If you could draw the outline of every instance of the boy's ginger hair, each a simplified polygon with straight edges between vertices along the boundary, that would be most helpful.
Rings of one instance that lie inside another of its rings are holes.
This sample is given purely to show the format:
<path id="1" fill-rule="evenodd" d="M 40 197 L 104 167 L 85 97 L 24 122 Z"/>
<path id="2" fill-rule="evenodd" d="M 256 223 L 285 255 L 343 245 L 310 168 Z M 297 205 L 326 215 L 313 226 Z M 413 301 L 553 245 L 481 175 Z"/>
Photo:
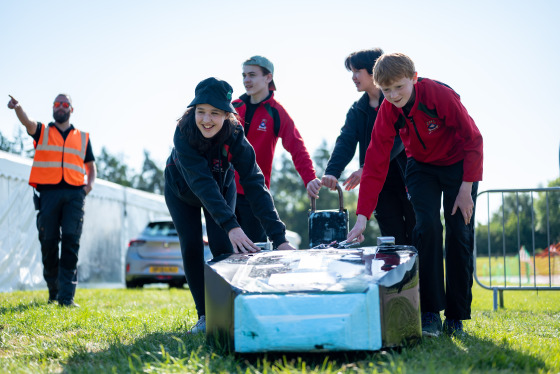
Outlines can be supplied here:
<path id="1" fill-rule="evenodd" d="M 384 54 L 377 59 L 373 69 L 373 76 L 375 85 L 379 87 L 387 86 L 402 78 L 413 78 L 416 71 L 415 68 L 414 63 L 409 57 L 402 53 L 391 53 L 389 54 Z"/>

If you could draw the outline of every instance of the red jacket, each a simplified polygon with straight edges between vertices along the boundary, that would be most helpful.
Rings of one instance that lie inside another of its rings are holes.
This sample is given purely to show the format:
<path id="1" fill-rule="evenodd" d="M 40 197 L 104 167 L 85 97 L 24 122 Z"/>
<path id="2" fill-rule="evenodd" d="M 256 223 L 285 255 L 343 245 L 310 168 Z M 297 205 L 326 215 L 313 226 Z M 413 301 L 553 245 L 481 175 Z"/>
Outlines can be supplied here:
<path id="1" fill-rule="evenodd" d="M 270 189 L 270 181 L 273 163 L 273 158 L 278 138 L 281 138 L 283 147 L 290 153 L 296 169 L 300 175 L 303 181 L 305 186 L 312 180 L 316 178 L 315 171 L 311 158 L 306 148 L 303 140 L 292 119 L 286 111 L 274 98 L 273 91 L 271 95 L 265 100 L 260 103 L 253 116 L 249 127 L 249 131 L 245 130 L 247 139 L 255 150 L 257 163 L 264 174 L 266 186 Z M 245 122 L 246 104 L 251 98 L 245 94 L 232 103 L 237 111 L 241 124 L 245 127 Z M 237 193 L 244 194 L 244 191 L 239 182 L 239 177 L 236 171 L 235 177 Z M 278 134 L 275 133 L 275 127 L 278 132 Z"/>
<path id="2" fill-rule="evenodd" d="M 415 86 L 415 102 L 408 116 L 404 115 L 403 111 L 385 100 L 380 107 L 372 134 L 371 141 L 366 153 L 366 157 L 360 184 L 360 189 L 357 212 L 369 218 L 376 207 L 379 193 L 383 186 L 388 170 L 390 153 L 397 128 L 408 156 L 419 162 L 440 166 L 448 166 L 463 160 L 463 181 L 473 182 L 482 180 L 483 160 L 483 139 L 476 125 L 461 102 L 459 95 L 446 85 L 426 78 L 419 78 Z"/>

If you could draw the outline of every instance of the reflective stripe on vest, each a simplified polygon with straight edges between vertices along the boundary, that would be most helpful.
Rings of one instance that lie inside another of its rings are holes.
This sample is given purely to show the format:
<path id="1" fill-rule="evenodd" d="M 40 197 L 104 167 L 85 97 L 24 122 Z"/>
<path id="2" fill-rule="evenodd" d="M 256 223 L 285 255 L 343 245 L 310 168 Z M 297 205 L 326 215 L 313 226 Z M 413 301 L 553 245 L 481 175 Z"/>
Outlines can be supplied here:
<path id="1" fill-rule="evenodd" d="M 63 179 L 70 185 L 80 186 L 85 184 L 85 166 L 84 162 L 89 134 L 75 129 L 70 132 L 65 140 L 60 133 L 54 129 L 50 131 L 51 126 L 44 126 L 39 141 L 36 145 L 36 149 L 29 182 L 31 186 L 35 187 L 39 184 L 59 184 Z"/>

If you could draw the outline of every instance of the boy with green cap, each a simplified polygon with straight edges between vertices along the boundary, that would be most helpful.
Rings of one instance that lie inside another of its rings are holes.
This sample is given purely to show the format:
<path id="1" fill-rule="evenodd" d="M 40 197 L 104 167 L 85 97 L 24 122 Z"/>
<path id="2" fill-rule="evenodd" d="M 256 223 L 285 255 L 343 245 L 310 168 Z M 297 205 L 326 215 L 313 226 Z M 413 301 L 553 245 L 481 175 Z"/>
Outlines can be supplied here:
<path id="1" fill-rule="evenodd" d="M 247 93 L 233 102 L 245 131 L 246 137 L 255 150 L 257 163 L 264 174 L 266 185 L 269 189 L 273 163 L 273 158 L 277 142 L 281 137 L 283 147 L 290 153 L 296 169 L 302 178 L 308 194 L 312 198 L 317 198 L 322 183 L 316 176 L 310 155 L 306 148 L 303 140 L 292 119 L 282 105 L 274 99 L 275 84 L 273 79 L 274 69 L 272 62 L 263 56 L 254 56 L 243 62 L 243 83 Z M 263 242 L 267 240 L 266 234 L 261 224 L 253 213 L 251 202 L 246 199 L 243 188 L 240 183 L 238 174 L 236 172 L 237 201 L 236 206 L 237 218 L 242 228 L 253 242 Z"/>

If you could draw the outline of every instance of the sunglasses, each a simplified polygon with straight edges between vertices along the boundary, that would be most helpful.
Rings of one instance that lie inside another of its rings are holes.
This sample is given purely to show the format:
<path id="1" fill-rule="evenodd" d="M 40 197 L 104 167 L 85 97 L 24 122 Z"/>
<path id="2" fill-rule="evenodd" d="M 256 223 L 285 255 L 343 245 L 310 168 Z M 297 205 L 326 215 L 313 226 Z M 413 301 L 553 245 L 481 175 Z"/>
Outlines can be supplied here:
<path id="1" fill-rule="evenodd" d="M 70 103 L 66 102 L 60 102 L 56 101 L 55 103 L 54 101 L 54 108 L 58 108 L 62 106 L 63 108 L 68 109 L 70 107 Z"/>

